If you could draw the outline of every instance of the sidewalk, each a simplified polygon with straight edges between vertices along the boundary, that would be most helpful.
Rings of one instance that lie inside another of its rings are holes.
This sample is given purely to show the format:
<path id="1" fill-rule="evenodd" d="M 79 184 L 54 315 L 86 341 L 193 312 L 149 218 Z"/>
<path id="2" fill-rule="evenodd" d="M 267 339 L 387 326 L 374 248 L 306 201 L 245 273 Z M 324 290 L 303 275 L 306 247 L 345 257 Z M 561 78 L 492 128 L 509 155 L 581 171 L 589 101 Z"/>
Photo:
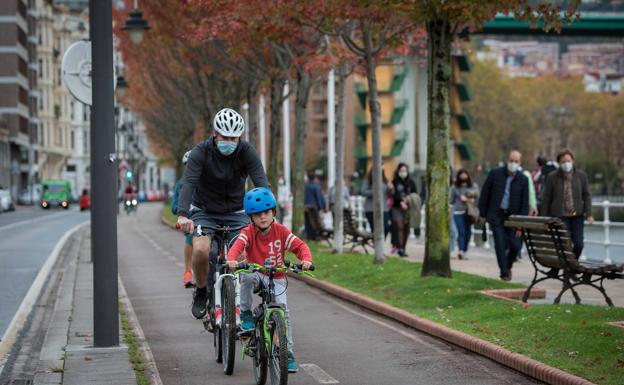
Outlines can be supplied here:
<path id="1" fill-rule="evenodd" d="M 97 384 L 123 385 L 136 384 L 136 377 L 129 360 L 128 347 L 122 343 L 117 347 L 93 348 L 93 285 L 92 276 L 93 266 L 90 260 L 90 232 L 88 227 L 80 229 L 76 242 L 80 242 L 77 255 L 72 257 L 65 268 L 52 316 L 43 344 L 33 384 L 38 385 L 74 385 Z M 124 340 L 120 334 L 120 341 Z"/>
<path id="2" fill-rule="evenodd" d="M 479 247 L 468 249 L 467 260 L 451 259 L 451 268 L 454 270 L 482 276 L 495 279 L 499 279 L 499 271 L 494 251 Z M 523 284 L 528 286 L 532 281 L 535 269 L 525 253 L 524 256 L 519 262 L 515 263 L 512 270 L 513 274 L 512 281 Z M 604 288 L 616 307 L 624 307 L 624 280 L 604 280 Z M 581 304 L 588 304 L 606 306 L 604 298 L 600 292 L 592 287 L 582 285 L 575 288 L 581 299 Z M 546 298 L 541 300 L 530 300 L 529 303 L 545 303 L 552 304 L 555 298 L 561 289 L 561 282 L 551 279 L 539 283 L 536 287 L 546 290 Z M 409 260 L 422 262 L 424 255 L 424 244 L 410 237 L 406 248 Z M 574 303 L 574 298 L 569 290 L 562 297 L 561 303 Z M 454 258 L 457 253 L 452 253 Z"/>

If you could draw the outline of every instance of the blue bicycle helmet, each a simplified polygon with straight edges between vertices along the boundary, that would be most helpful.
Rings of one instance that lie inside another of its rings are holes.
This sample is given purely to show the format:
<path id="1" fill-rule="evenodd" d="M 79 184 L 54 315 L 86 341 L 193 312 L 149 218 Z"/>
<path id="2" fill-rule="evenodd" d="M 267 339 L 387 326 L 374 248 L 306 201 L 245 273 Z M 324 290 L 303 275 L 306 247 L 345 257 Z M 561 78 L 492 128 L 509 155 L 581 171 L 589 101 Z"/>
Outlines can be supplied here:
<path id="1" fill-rule="evenodd" d="M 277 204 L 276 200 L 273 194 L 270 189 L 263 187 L 258 187 L 260 188 L 255 188 L 247 192 L 244 198 L 244 209 L 246 214 L 249 215 L 266 211 L 267 210 L 276 208 Z"/>

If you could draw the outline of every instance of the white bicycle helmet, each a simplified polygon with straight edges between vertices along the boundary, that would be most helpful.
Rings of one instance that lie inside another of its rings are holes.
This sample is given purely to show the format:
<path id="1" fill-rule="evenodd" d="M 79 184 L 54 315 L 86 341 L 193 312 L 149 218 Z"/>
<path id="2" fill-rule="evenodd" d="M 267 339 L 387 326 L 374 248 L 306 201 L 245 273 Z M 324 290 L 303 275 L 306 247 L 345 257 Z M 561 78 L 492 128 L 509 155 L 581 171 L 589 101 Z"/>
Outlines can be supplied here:
<path id="1" fill-rule="evenodd" d="M 183 155 L 182 160 L 183 164 L 186 164 L 189 158 L 191 152 L 190 150 L 188 151 Z"/>
<path id="2" fill-rule="evenodd" d="M 224 108 L 217 113 L 214 118 L 213 123 L 213 127 L 216 132 L 226 137 L 240 137 L 245 129 L 245 123 L 241 115 L 232 109 L 228 108 Z"/>

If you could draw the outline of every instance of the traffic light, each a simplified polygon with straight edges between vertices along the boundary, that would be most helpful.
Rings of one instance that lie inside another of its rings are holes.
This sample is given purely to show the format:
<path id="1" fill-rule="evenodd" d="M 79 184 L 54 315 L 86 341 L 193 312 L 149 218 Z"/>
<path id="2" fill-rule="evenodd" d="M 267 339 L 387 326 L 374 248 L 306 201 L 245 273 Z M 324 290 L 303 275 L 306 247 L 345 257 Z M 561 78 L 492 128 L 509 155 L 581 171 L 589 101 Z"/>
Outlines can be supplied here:
<path id="1" fill-rule="evenodd" d="M 132 171 L 128 170 L 127 172 L 126 170 L 126 176 L 128 180 L 131 180 L 133 175 Z"/>

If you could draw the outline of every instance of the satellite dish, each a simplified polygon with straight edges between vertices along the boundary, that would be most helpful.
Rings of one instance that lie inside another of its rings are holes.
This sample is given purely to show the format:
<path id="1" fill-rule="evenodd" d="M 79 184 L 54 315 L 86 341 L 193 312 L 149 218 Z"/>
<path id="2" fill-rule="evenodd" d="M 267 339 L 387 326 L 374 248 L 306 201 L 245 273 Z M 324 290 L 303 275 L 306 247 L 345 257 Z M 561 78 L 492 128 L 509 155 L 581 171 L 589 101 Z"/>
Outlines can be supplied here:
<path id="1" fill-rule="evenodd" d="M 66 51 L 63 57 L 62 64 L 62 79 L 73 97 L 84 104 L 88 105 L 92 105 L 92 84 L 91 71 L 92 67 L 91 54 L 91 41 L 79 41 L 72 44 Z"/>

